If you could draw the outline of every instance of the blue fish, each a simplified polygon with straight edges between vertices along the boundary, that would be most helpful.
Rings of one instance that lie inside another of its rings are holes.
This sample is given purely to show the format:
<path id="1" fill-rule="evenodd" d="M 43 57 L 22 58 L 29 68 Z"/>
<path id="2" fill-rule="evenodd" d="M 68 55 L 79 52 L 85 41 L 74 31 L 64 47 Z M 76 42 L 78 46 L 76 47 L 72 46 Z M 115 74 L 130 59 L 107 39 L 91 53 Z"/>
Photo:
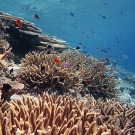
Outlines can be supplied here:
<path id="1" fill-rule="evenodd" d="M 100 51 L 104 53 L 108 53 L 109 52 L 105 49 L 101 49 Z"/>
<path id="2" fill-rule="evenodd" d="M 88 52 L 85 50 L 80 50 L 81 53 L 87 54 Z"/>
<path id="3" fill-rule="evenodd" d="M 110 75 L 110 72 L 104 72 L 105 75 Z"/>
<path id="4" fill-rule="evenodd" d="M 30 9 L 30 5 L 27 5 L 26 7 L 26 11 L 28 11 Z"/>
<path id="5" fill-rule="evenodd" d="M 70 14 L 73 18 L 74 16 L 74 15 L 71 11 Z"/>

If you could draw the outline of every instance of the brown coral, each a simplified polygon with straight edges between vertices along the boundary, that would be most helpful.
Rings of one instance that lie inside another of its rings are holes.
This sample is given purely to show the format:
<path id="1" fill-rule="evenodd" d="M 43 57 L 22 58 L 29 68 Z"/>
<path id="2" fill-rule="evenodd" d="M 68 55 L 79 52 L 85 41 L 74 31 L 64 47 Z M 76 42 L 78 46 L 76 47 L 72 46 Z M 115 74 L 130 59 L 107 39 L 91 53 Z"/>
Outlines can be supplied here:
<path id="1" fill-rule="evenodd" d="M 91 94 L 96 98 L 102 97 L 105 99 L 106 97 L 111 98 L 111 97 L 115 97 L 117 93 L 117 91 L 115 88 L 115 82 L 112 76 L 113 72 L 109 75 L 105 75 L 104 72 L 109 71 L 104 65 L 103 63 L 87 55 L 82 54 L 78 52 L 69 50 L 71 51 L 64 51 L 63 53 L 57 54 L 46 54 L 46 52 L 30 52 L 26 54 L 26 58 L 21 59 L 21 67 L 20 76 L 22 83 L 26 84 L 26 86 L 32 87 L 37 86 L 41 89 L 42 88 L 47 89 L 45 88 L 53 89 L 58 88 L 62 88 L 62 91 L 65 92 L 72 90 L 73 90 L 75 94 L 77 92 L 78 93 L 81 91 L 85 93 L 85 92 L 89 92 Z M 58 65 L 54 60 L 55 57 L 58 57 L 62 63 L 62 64 Z M 69 67 L 66 67 L 65 64 L 67 62 L 69 63 Z M 98 68 L 94 68 L 95 65 L 98 65 Z M 42 66 L 45 69 L 41 71 Z M 99 77 L 99 75 L 100 74 L 103 76 Z M 92 80 L 91 82 L 89 81 Z"/>
<path id="2" fill-rule="evenodd" d="M 1 116 L 0 122 L 1 126 L 0 127 L 0 134 L 4 135 L 8 134 L 9 135 L 20 135 L 24 134 L 29 135 L 33 134 L 38 135 L 38 134 L 43 135 L 61 135 L 59 134 L 68 135 L 91 135 L 89 134 L 98 135 L 104 134 L 109 135 L 124 135 L 133 134 L 135 133 L 133 123 L 134 114 L 133 111 L 130 111 L 130 115 L 127 116 L 129 119 L 124 126 L 125 127 L 116 127 L 112 124 L 108 123 L 109 124 L 105 124 L 99 109 L 94 108 L 94 105 L 90 110 L 87 106 L 87 104 L 86 99 L 85 99 L 78 101 L 68 96 L 67 97 L 63 96 L 59 96 L 56 100 L 56 94 L 54 94 L 48 95 L 47 93 L 43 95 L 43 97 L 39 96 L 38 98 L 34 98 L 28 97 L 23 96 L 23 98 L 19 100 L 13 100 L 6 106 L 7 110 L 3 113 L 1 109 L 0 114 L 0 118 Z M 91 97 L 91 104 L 96 103 Z M 124 118 L 123 115 L 120 115 L 119 119 Z M 117 115 L 118 114 L 116 110 L 115 115 Z M 133 126 L 128 127 L 129 124 Z M 128 116 L 133 116 L 131 117 Z"/>
<path id="3" fill-rule="evenodd" d="M 30 53 L 26 54 L 26 58 L 23 58 L 21 61 L 21 68 L 19 76 L 21 78 L 21 82 L 23 83 L 30 88 L 31 87 L 37 86 L 40 88 L 44 88 L 54 89 L 58 88 L 64 90 L 61 92 L 70 92 L 67 90 L 72 89 L 78 89 L 80 88 L 78 87 L 83 85 L 79 83 L 80 81 L 78 71 L 73 72 L 73 71 L 67 68 L 65 68 L 63 64 L 57 64 L 54 60 L 55 57 L 59 57 L 59 58 L 63 63 L 63 60 L 58 55 L 54 54 L 45 54 L 45 52 L 36 52 L 32 51 L 34 52 L 28 52 Z"/>

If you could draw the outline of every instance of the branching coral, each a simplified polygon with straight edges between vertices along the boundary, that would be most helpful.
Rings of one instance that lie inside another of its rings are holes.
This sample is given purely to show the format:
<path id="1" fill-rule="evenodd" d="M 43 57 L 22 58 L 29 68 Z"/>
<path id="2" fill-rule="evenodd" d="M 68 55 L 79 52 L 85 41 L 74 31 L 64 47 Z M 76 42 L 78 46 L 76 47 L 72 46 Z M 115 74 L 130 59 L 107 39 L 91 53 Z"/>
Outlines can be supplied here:
<path id="1" fill-rule="evenodd" d="M 124 135 L 133 134 L 135 133 L 134 128 L 134 126 L 128 127 L 128 126 L 123 127 L 119 127 L 120 129 L 115 128 L 115 125 L 111 124 L 105 124 L 99 109 L 95 108 L 94 107 L 90 109 L 87 107 L 87 103 L 85 99 L 78 101 L 68 96 L 67 97 L 63 96 L 59 96 L 56 100 L 56 94 L 53 94 L 49 95 L 46 93 L 47 94 L 43 94 L 43 97 L 39 96 L 38 98 L 34 98 L 23 96 L 23 98 L 19 100 L 13 100 L 9 103 L 7 103 L 9 107 L 8 106 L 5 112 L 0 111 L 0 118 L 1 116 L 0 122 L 1 126 L 0 127 L 0 134 L 4 135 L 8 134 L 9 135 L 25 135 L 23 134 L 29 135 L 33 134 L 38 135 L 38 134 L 43 135 L 61 135 L 59 134 L 68 135 L 91 135 L 89 134 L 98 135 L 104 134 L 109 135 Z M 133 119 L 133 111 L 127 116 L 131 116 L 126 124 L 127 126 L 131 122 L 133 123 L 134 122 L 130 119 Z M 95 102 L 94 99 L 91 98 L 91 104 Z M 114 109 L 116 115 L 117 117 L 118 112 Z M 123 116 L 121 114 L 119 118 L 120 120 Z"/>
<path id="2" fill-rule="evenodd" d="M 131 129 L 134 129 L 133 132 L 134 133 L 135 133 L 135 110 L 134 106 L 128 105 L 128 103 L 126 107 L 124 107 L 124 103 L 122 102 L 116 102 L 115 99 L 107 99 L 107 101 L 105 102 L 101 99 L 96 100 L 92 97 L 88 96 L 86 96 L 87 102 L 88 100 L 87 107 L 90 109 L 94 109 L 94 110 L 98 109 L 100 112 L 102 120 L 110 130 L 112 124 L 117 130 Z"/>
<path id="3" fill-rule="evenodd" d="M 79 83 L 80 81 L 78 71 L 72 72 L 74 71 L 67 69 L 69 68 L 65 68 L 63 64 L 59 64 L 55 62 L 54 58 L 59 57 L 60 61 L 62 61 L 61 57 L 55 54 L 45 54 L 45 52 L 36 52 L 32 51 L 34 52 L 29 52 L 26 56 L 26 58 L 23 58 L 21 61 L 21 68 L 19 77 L 21 78 L 21 82 L 23 83 L 30 88 L 30 87 L 37 86 L 40 88 L 48 88 L 52 89 L 56 88 L 63 89 L 63 93 L 65 90 L 65 92 L 69 90 L 74 88 L 75 89 L 80 88 L 78 87 L 83 85 Z"/>
<path id="4" fill-rule="evenodd" d="M 58 88 L 62 88 L 63 92 L 71 90 L 71 89 L 77 92 L 83 91 L 83 93 L 88 92 L 97 98 L 101 97 L 105 98 L 108 97 L 110 98 L 116 96 L 115 83 L 114 79 L 113 81 L 112 72 L 108 75 L 104 74 L 109 70 L 104 66 L 103 62 L 97 60 L 89 56 L 87 56 L 78 52 L 72 51 L 64 51 L 63 53 L 59 54 L 46 54 L 46 52 L 33 52 L 35 51 L 27 53 L 26 58 L 22 58 L 21 65 L 20 78 L 22 83 L 23 83 L 28 87 L 38 86 L 40 88 L 47 88 L 51 89 Z M 56 63 L 54 59 L 54 58 L 58 57 L 61 62 L 61 64 Z"/>

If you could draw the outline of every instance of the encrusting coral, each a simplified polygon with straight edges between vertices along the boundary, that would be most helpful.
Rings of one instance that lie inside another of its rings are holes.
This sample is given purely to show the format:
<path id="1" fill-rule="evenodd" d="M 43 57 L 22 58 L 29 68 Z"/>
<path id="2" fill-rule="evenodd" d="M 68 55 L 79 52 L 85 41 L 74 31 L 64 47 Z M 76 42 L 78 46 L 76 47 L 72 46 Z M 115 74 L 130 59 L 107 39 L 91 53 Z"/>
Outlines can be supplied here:
<path id="1" fill-rule="evenodd" d="M 50 90 L 59 88 L 59 91 L 64 92 L 71 92 L 71 91 L 75 94 L 80 93 L 78 92 L 89 93 L 92 95 L 96 98 L 103 97 L 104 99 L 107 97 L 109 98 L 116 97 L 117 91 L 115 88 L 115 82 L 113 78 L 113 72 L 106 76 L 105 72 L 109 71 L 104 65 L 104 63 L 93 58 L 87 55 L 85 55 L 75 51 L 65 51 L 59 54 L 48 54 L 44 51 L 40 52 L 36 52 L 32 51 L 34 52 L 29 52 L 21 61 L 21 68 L 20 72 L 19 77 L 21 80 L 21 82 L 25 84 L 28 88 L 36 86 L 40 89 L 44 89 L 45 90 L 46 88 L 50 89 Z M 56 57 L 60 60 L 60 64 L 56 63 L 54 59 Z"/>
<path id="2" fill-rule="evenodd" d="M 0 134 L 5 135 L 40 135 L 62 135 L 60 134 L 67 135 L 127 135 L 135 133 L 134 112 L 134 107 L 127 108 L 121 107 L 123 106 L 117 103 L 113 107 L 107 114 L 107 108 L 104 115 L 100 115 L 102 114 L 100 105 L 102 100 L 96 102 L 92 96 L 89 100 L 91 104 L 84 98 L 79 100 L 73 99 L 69 96 L 59 96 L 57 99 L 55 93 L 50 95 L 45 92 L 42 97 L 40 96 L 33 98 L 34 97 L 23 96 L 22 99 L 15 99 L 8 103 L 4 104 L 6 109 L 3 113 L 3 107 L 0 108 Z M 126 119 L 126 117 L 128 118 L 126 121 L 119 124 L 115 123 L 115 125 L 110 122 L 114 117 L 117 121 L 122 119 Z M 108 106 L 106 107 L 110 108 L 109 106 L 113 101 L 107 101 Z M 117 112 L 119 112 L 118 108 L 125 109 L 124 111 L 120 110 L 121 114 Z M 109 120 L 105 122 L 105 117 L 109 116 Z M 105 107 L 106 104 L 103 101 L 102 103 Z M 114 113 L 114 116 L 111 113 L 113 109 Z M 99 106 L 100 108 L 96 107 Z M 129 111 L 126 110 L 129 109 Z"/>

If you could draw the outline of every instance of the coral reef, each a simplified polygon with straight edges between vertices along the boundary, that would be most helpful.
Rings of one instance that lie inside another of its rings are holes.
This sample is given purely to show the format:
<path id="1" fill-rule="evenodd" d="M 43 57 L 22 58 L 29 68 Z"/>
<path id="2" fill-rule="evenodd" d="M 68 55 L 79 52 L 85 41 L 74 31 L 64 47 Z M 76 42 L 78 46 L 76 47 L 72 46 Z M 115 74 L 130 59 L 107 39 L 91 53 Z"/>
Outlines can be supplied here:
<path id="1" fill-rule="evenodd" d="M 3 34 L 2 36 L 4 41 L 5 39 L 10 45 L 13 49 L 12 51 L 16 57 L 18 56 L 22 58 L 27 53 L 32 50 L 48 50 L 49 47 L 53 47 L 55 51 L 61 52 L 69 47 L 66 46 L 66 41 L 60 40 L 61 39 L 56 39 L 56 37 L 50 36 L 42 33 L 41 29 L 40 29 L 33 25 L 35 24 L 26 21 L 22 18 L 18 17 L 15 17 L 5 13 L 1 12 L 0 13 L 0 21 L 1 31 Z M 20 19 L 21 22 L 23 27 L 21 29 L 17 26 L 16 21 L 18 19 Z"/>
<path id="2" fill-rule="evenodd" d="M 63 61 L 60 56 L 59 56 L 55 54 L 47 54 L 43 51 L 44 52 L 33 52 L 28 52 L 30 53 L 26 54 L 26 57 L 21 60 L 21 67 L 19 75 L 19 79 L 20 78 L 22 83 L 23 83 L 29 88 L 31 88 L 37 86 L 41 89 L 43 88 L 44 90 L 47 88 L 50 90 L 58 88 L 59 90 L 62 89 L 61 93 L 66 92 L 64 93 L 69 92 L 69 89 L 73 89 L 75 90 L 80 88 L 81 86 L 82 88 L 82 84 L 80 84 L 79 75 L 77 70 L 73 72 L 73 71 L 67 68 L 66 69 L 62 63 L 61 64 L 56 63 L 54 59 L 57 57 L 59 58 L 61 62 L 63 62 Z"/>
<path id="3" fill-rule="evenodd" d="M 70 96 L 64 97 L 66 96 L 60 96 L 56 99 L 56 94 L 50 94 L 44 93 L 42 97 L 34 98 L 23 96 L 22 99 L 17 100 L 13 100 L 9 103 L 5 103 L 0 109 L 0 118 L 1 116 L 0 122 L 1 126 L 0 127 L 0 134 L 4 135 L 8 134 L 9 135 L 25 135 L 23 134 L 29 135 L 33 134 L 38 135 L 38 134 L 43 135 L 61 135 L 59 134 L 68 135 L 91 135 L 89 134 L 98 135 L 126 135 L 135 133 L 135 125 L 134 121 L 135 117 L 134 112 L 135 112 L 134 107 L 126 108 L 122 107 L 122 105 L 117 103 L 113 104 L 114 106 L 110 107 L 110 104 L 114 102 L 111 100 L 105 103 L 101 100 L 96 102 L 91 96 L 89 100 L 91 104 L 87 107 L 88 102 L 86 98 L 78 101 L 76 99 L 72 99 Z M 101 108 L 100 104 L 104 105 L 108 109 Z M 113 126 L 113 120 L 120 121 L 120 123 L 115 122 Z M 101 110 L 105 110 L 102 113 Z M 105 120 L 105 118 L 108 119 L 109 120 Z M 4 106 L 6 109 L 5 111 Z"/>
<path id="4" fill-rule="evenodd" d="M 57 54 L 48 54 L 45 52 L 29 52 L 21 61 L 21 69 L 19 75 L 19 80 L 27 86 L 25 87 L 31 88 L 36 86 L 40 89 L 44 89 L 45 90 L 47 88 L 51 90 L 58 88 L 59 92 L 61 87 L 62 88 L 61 92 L 71 92 L 72 90 L 72 94 L 83 93 L 83 94 L 88 93 L 92 94 L 95 98 L 103 97 L 104 99 L 107 97 L 109 98 L 118 96 L 117 95 L 117 90 L 115 87 L 115 82 L 112 76 L 113 73 L 106 75 L 104 72 L 110 71 L 104 66 L 103 62 L 101 62 L 87 55 L 87 56 L 78 52 L 69 50 L 71 51 L 63 51 L 63 53 Z M 54 59 L 54 58 L 58 57 L 61 62 L 61 64 L 57 64 Z M 97 66 L 95 70 L 95 65 Z"/>

